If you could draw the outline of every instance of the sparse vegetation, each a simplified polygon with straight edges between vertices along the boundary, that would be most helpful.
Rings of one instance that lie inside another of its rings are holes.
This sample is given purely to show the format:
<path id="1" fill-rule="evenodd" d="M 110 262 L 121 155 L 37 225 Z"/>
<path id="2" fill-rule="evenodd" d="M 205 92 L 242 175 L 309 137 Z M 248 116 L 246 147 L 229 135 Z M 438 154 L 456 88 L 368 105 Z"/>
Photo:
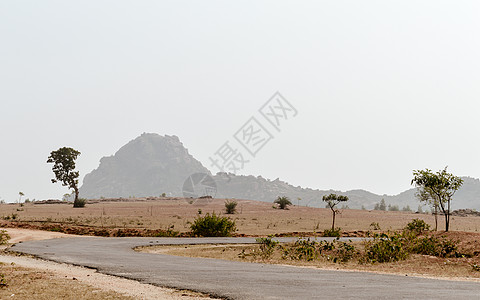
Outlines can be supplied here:
<path id="1" fill-rule="evenodd" d="M 397 205 L 388 205 L 388 211 L 399 211 L 399 206 Z"/>
<path id="2" fill-rule="evenodd" d="M 10 238 L 10 237 L 7 232 L 6 230 L 0 230 L 0 245 L 4 245 L 7 244 Z"/>
<path id="3" fill-rule="evenodd" d="M 379 203 L 375 204 L 374 209 L 375 210 L 387 211 L 386 210 L 387 208 L 386 203 L 384 199 L 382 199 Z"/>
<path id="4" fill-rule="evenodd" d="M 423 220 L 417 218 L 415 219 L 414 219 L 406 225 L 405 230 L 408 230 L 416 233 L 417 235 L 429 230 L 430 228 L 430 226 Z"/>
<path id="5" fill-rule="evenodd" d="M 371 230 L 381 230 L 381 228 L 378 222 L 372 222 L 369 227 Z"/>
<path id="6" fill-rule="evenodd" d="M 389 234 L 383 233 L 378 234 L 374 234 L 371 240 L 365 242 L 365 256 L 362 261 L 371 262 L 377 262 L 379 263 L 392 262 L 406 259 L 408 256 L 408 252 L 404 246 L 404 239 L 402 235 L 397 233 Z"/>
<path id="7" fill-rule="evenodd" d="M 236 212 L 236 208 L 238 204 L 238 202 L 232 200 L 232 201 L 227 200 L 226 202 L 225 200 L 225 206 L 226 214 L 235 214 Z"/>
<path id="8" fill-rule="evenodd" d="M 87 202 L 87 200 L 83 198 L 78 198 L 76 201 L 76 205 L 74 201 L 74 207 L 81 208 L 85 207 L 85 206 Z"/>
<path id="9" fill-rule="evenodd" d="M 289 198 L 285 196 L 280 196 L 273 202 L 276 204 L 278 204 L 278 208 L 283 209 L 288 209 L 288 206 L 292 204 Z"/>
<path id="10" fill-rule="evenodd" d="M 37 269 L 21 267 L 15 264 L 8 264 L 0 263 L 0 299 L 51 299 L 74 300 L 102 300 L 106 299 L 133 300 L 133 297 L 111 291 L 108 289 L 102 290 L 96 287 L 80 282 L 80 280 L 72 280 L 72 277 L 67 278 L 48 270 Z"/>
<path id="11" fill-rule="evenodd" d="M 257 237 L 256 242 L 260 244 L 259 247 L 259 252 L 262 259 L 267 259 L 271 257 L 274 251 L 276 246 L 278 245 L 278 241 L 273 240 L 272 237 L 267 237 L 265 238 L 258 238 Z"/>
<path id="12" fill-rule="evenodd" d="M 323 233 L 323 236 L 326 237 L 340 237 L 341 235 L 341 228 L 337 228 L 339 227 L 332 229 L 325 229 Z"/>
<path id="13" fill-rule="evenodd" d="M 218 216 L 214 213 L 210 214 L 208 213 L 202 217 L 200 216 L 196 218 L 194 222 L 191 226 L 191 231 L 194 236 L 213 237 L 222 237 L 231 236 L 235 232 L 236 228 L 235 221 L 234 221 L 227 217 Z"/>

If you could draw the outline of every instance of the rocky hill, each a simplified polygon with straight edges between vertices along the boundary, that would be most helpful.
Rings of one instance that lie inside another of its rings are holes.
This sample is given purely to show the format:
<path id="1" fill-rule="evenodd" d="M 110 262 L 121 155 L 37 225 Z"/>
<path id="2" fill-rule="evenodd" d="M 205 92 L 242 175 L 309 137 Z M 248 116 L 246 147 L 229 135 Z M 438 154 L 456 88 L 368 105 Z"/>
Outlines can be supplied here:
<path id="1" fill-rule="evenodd" d="M 172 195 L 181 195 L 183 183 L 187 177 L 194 173 L 211 173 L 202 164 L 190 155 L 177 136 L 162 136 L 150 133 L 145 133 L 120 148 L 113 156 L 101 158 L 99 167 L 85 176 L 80 191 L 81 196 L 88 199 L 104 197 L 157 196 L 165 193 Z"/>
<path id="2" fill-rule="evenodd" d="M 165 136 L 144 133 L 139 137 L 125 145 L 113 156 L 102 158 L 98 168 L 85 176 L 83 185 L 80 190 L 82 197 L 88 198 L 113 197 L 131 197 L 160 196 L 163 192 L 170 196 L 203 196 L 207 194 L 212 194 L 219 198 L 226 198 L 247 199 L 271 202 L 278 196 L 288 196 L 294 204 L 313 207 L 324 207 L 325 205 L 321 200 L 323 195 L 334 193 L 345 195 L 351 199 L 347 203 L 350 208 L 362 208 L 371 209 L 384 198 L 387 205 L 395 205 L 401 208 L 408 206 L 416 211 L 419 203 L 415 196 L 415 189 L 410 189 L 395 196 L 374 194 L 364 190 L 352 190 L 344 192 L 332 190 L 315 190 L 298 186 L 293 186 L 279 179 L 271 180 L 258 176 L 239 176 L 232 174 L 220 173 L 212 177 L 209 170 L 189 154 L 187 150 L 176 136 Z M 480 210 L 480 180 L 468 177 L 464 177 L 465 183 L 452 202 L 452 209 L 470 208 Z"/>

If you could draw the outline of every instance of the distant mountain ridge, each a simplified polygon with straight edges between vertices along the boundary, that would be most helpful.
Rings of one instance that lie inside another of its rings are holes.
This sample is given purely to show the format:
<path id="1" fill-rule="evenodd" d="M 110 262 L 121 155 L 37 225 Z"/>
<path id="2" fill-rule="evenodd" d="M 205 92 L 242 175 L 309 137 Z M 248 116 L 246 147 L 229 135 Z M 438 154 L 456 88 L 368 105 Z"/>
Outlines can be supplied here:
<path id="1" fill-rule="evenodd" d="M 151 133 L 145 133 L 121 147 L 113 156 L 101 158 L 99 167 L 85 176 L 79 193 L 85 198 L 145 196 L 160 195 L 165 192 L 174 195 L 181 195 L 183 182 L 193 173 L 211 173 L 201 163 L 190 155 L 177 136 L 163 136 Z"/>
<path id="2" fill-rule="evenodd" d="M 145 133 L 120 148 L 113 156 L 101 158 L 99 167 L 85 176 L 80 192 L 84 198 L 117 197 L 131 197 L 159 196 L 164 193 L 170 196 L 183 196 L 185 182 L 190 175 L 201 173 L 211 175 L 210 171 L 191 155 L 176 136 L 163 136 L 152 133 Z M 400 209 L 408 205 L 412 209 L 416 210 L 420 202 L 416 199 L 414 187 L 395 196 L 379 195 L 360 189 L 343 192 L 332 190 L 315 190 L 308 188 L 296 187 L 278 179 L 272 181 L 259 176 L 247 176 L 221 173 L 212 176 L 216 185 L 216 198 L 228 198 L 247 199 L 271 202 L 278 196 L 283 195 L 290 197 L 293 203 L 313 207 L 324 207 L 325 205 L 321 200 L 324 195 L 331 193 L 346 195 L 350 199 L 346 204 L 351 208 L 364 208 L 371 209 L 384 198 L 387 204 L 397 205 Z M 480 180 L 468 177 L 462 177 L 465 181 L 463 186 L 456 194 L 452 203 L 452 209 L 469 208 L 480 210 Z"/>

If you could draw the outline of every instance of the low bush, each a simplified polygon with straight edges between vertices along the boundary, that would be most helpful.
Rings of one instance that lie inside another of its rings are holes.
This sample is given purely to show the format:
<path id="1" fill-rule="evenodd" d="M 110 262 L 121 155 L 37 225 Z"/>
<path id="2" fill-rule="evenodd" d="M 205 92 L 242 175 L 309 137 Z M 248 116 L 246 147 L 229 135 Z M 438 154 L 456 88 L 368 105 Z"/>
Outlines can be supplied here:
<path id="1" fill-rule="evenodd" d="M 370 262 L 380 262 L 378 263 L 392 262 L 406 259 L 408 256 L 408 250 L 405 246 L 405 239 L 403 235 L 398 233 L 388 234 L 383 233 L 381 234 L 374 234 L 373 239 L 365 242 L 365 259 Z"/>
<path id="2" fill-rule="evenodd" d="M 260 244 L 259 248 L 260 252 L 259 252 L 262 259 L 267 259 L 271 257 L 274 252 L 275 248 L 278 244 L 278 241 L 273 240 L 270 236 L 265 238 L 258 238 L 257 237 L 256 242 Z"/>
<path id="3" fill-rule="evenodd" d="M 207 213 L 204 217 L 200 216 L 196 218 L 191 226 L 191 231 L 194 236 L 213 237 L 220 237 L 231 236 L 236 229 L 235 221 L 227 217 L 222 217 L 218 216 L 214 213 L 211 214 Z"/>
<path id="4" fill-rule="evenodd" d="M 354 258 L 358 253 L 358 252 L 355 247 L 351 243 L 341 242 L 339 246 L 337 248 L 336 255 L 335 259 L 336 258 L 341 262 L 346 262 Z"/>
<path id="5" fill-rule="evenodd" d="M 310 241 L 310 239 L 298 239 L 293 245 L 289 246 L 283 247 L 283 252 L 282 257 L 283 259 L 300 260 L 313 261 L 311 260 L 317 259 L 321 252 L 321 250 L 318 243 L 314 241 Z"/>
<path id="6" fill-rule="evenodd" d="M 337 239 L 331 242 L 323 241 L 316 242 L 309 239 L 301 239 L 290 245 L 281 246 L 283 252 L 282 257 L 283 259 L 298 260 L 311 261 L 322 258 L 335 262 L 346 262 L 358 255 L 358 251 L 356 249 L 351 243 L 351 241 L 347 242 L 339 242 Z"/>
<path id="7" fill-rule="evenodd" d="M 0 245 L 4 245 L 7 244 L 10 238 L 10 237 L 6 230 L 0 230 Z"/>
<path id="8" fill-rule="evenodd" d="M 410 231 L 420 234 L 430 229 L 430 227 L 424 220 L 418 219 L 413 219 L 412 221 L 408 223 L 404 229 Z"/>
<path id="9" fill-rule="evenodd" d="M 82 198 L 80 198 L 75 201 L 74 200 L 74 204 L 73 207 L 76 208 L 81 208 L 85 207 L 87 200 Z"/>
<path id="10" fill-rule="evenodd" d="M 340 237 L 341 235 L 341 228 L 338 228 L 338 227 L 334 229 L 325 229 L 323 233 L 323 236 L 326 237 Z"/>
<path id="11" fill-rule="evenodd" d="M 456 257 L 462 255 L 458 253 L 458 243 L 454 241 L 446 239 L 440 239 L 430 236 L 432 237 L 425 237 L 417 239 L 415 244 L 412 248 L 412 252 L 418 254 L 435 256 L 440 257 Z"/>
<path id="12" fill-rule="evenodd" d="M 381 230 L 381 228 L 378 222 L 373 222 L 369 225 L 370 229 L 375 230 Z"/>

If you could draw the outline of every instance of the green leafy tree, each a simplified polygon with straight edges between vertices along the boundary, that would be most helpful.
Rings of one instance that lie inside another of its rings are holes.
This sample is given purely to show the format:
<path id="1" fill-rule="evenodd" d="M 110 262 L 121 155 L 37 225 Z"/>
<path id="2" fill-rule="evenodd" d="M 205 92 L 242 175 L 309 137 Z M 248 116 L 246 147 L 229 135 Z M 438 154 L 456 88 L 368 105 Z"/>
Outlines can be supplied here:
<path id="1" fill-rule="evenodd" d="M 422 170 L 414 170 L 413 173 L 414 178 L 412 179 L 411 184 L 416 186 L 421 191 L 418 193 L 422 195 L 421 201 L 428 201 L 437 205 L 441 210 L 445 218 L 445 231 L 449 231 L 451 201 L 453 196 L 463 183 L 463 179 L 447 172 L 447 166 L 446 168 L 435 173 L 428 169 Z"/>
<path id="2" fill-rule="evenodd" d="M 387 205 L 386 207 L 386 203 L 384 199 L 382 199 L 379 205 L 379 210 L 386 211 Z"/>
<path id="3" fill-rule="evenodd" d="M 287 206 L 292 204 L 289 198 L 285 196 L 280 196 L 273 202 L 276 204 L 278 204 L 280 209 L 287 209 Z"/>
<path id="4" fill-rule="evenodd" d="M 374 210 L 379 210 L 386 211 L 387 208 L 386 203 L 384 199 L 382 199 L 379 203 L 375 204 Z"/>
<path id="5" fill-rule="evenodd" d="M 323 201 L 327 202 L 328 207 L 331 209 L 332 213 L 332 232 L 335 228 L 335 220 L 336 214 L 340 211 L 335 206 L 341 202 L 345 202 L 349 200 L 350 199 L 346 196 L 334 194 L 332 193 L 333 194 L 323 196 Z"/>
<path id="6" fill-rule="evenodd" d="M 52 183 L 61 182 L 63 186 L 67 186 L 68 188 L 73 189 L 75 195 L 74 202 L 74 207 L 83 207 L 84 203 L 78 196 L 79 196 L 78 182 L 79 172 L 74 170 L 76 166 L 75 161 L 81 153 L 75 149 L 67 147 L 63 147 L 51 152 L 48 158 L 47 163 L 53 163 L 52 171 L 54 172 L 56 178 L 51 179 Z"/>

